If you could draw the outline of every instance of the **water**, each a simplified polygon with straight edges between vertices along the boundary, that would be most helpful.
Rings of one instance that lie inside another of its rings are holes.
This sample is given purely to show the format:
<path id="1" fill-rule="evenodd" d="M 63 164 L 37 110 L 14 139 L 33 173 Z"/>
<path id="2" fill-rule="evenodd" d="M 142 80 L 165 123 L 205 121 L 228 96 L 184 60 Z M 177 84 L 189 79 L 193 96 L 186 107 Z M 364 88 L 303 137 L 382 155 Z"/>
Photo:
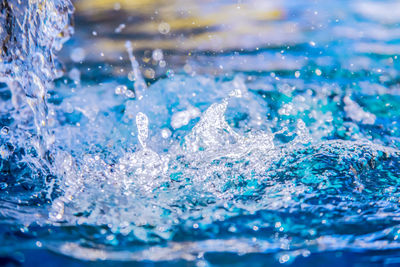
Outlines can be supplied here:
<path id="1" fill-rule="evenodd" d="M 227 15 L 208 28 L 211 40 L 200 42 L 203 31 L 182 39 L 178 21 L 157 22 L 156 33 L 147 39 L 147 47 L 159 46 L 149 51 L 140 47 L 141 39 L 136 32 L 129 32 L 128 18 L 125 27 L 116 18 L 115 27 L 94 28 L 89 24 L 90 31 L 79 30 L 79 12 L 77 19 L 77 35 L 61 54 L 67 66 L 62 74 L 56 60 L 56 52 L 73 31 L 68 21 L 73 9 L 69 1 L 36 1 L 20 4 L 16 1 L 2 1 L 2 7 L 0 39 L 1 43 L 0 80 L 5 83 L 0 90 L 1 103 L 0 162 L 0 259 L 2 263 L 34 265 L 41 264 L 88 265 L 92 262 L 203 266 L 256 264 L 337 265 L 396 265 L 399 261 L 399 224 L 400 132 L 398 127 L 400 104 L 398 81 L 399 66 L 398 2 L 320 2 L 292 3 L 284 1 L 262 6 L 266 17 L 254 16 L 253 1 L 232 7 L 227 4 L 202 4 L 198 23 L 213 16 L 213 8 L 226 8 Z M 236 23 L 230 27 L 236 13 L 248 26 L 244 33 Z M 107 52 L 107 43 L 114 41 L 112 58 Z M 161 34 L 173 41 L 151 41 Z M 39 256 L 46 258 L 48 263 L 38 262 Z M 111 39 L 125 33 L 120 41 Z M 160 14 L 166 6 L 159 4 Z M 170 42 L 183 44 L 177 48 Z"/>

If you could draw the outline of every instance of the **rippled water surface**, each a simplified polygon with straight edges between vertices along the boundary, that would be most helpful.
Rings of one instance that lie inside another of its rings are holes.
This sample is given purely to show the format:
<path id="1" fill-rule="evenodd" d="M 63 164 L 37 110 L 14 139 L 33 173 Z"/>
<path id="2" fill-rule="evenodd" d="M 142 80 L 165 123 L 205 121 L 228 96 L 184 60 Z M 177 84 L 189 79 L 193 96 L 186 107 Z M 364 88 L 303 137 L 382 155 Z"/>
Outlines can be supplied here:
<path id="1" fill-rule="evenodd" d="M 71 4 L 69 0 L 35 1 L 0 0 L 0 185 L 0 265 L 62 265 L 69 266 L 118 264 L 204 266 L 234 265 L 273 266 L 277 265 L 322 266 L 395 266 L 400 264 L 400 129 L 400 3 L 396 1 L 154 1 L 79 0 Z"/>

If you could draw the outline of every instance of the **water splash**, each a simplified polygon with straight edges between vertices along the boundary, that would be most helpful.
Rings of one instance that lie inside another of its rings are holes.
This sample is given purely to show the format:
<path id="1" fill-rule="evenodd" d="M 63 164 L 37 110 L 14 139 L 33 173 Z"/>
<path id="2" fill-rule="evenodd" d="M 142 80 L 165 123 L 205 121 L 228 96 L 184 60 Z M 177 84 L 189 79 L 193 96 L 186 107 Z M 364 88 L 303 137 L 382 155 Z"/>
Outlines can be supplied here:
<path id="1" fill-rule="evenodd" d="M 63 43 L 67 40 L 73 29 L 69 23 L 69 18 L 73 11 L 73 7 L 69 0 L 43 1 L 13 1 L 1 0 L 0 5 L 1 14 L 0 23 L 1 27 L 0 36 L 0 81 L 7 84 L 12 93 L 12 103 L 19 113 L 24 113 L 24 105 L 28 104 L 32 111 L 37 134 L 37 143 L 35 147 L 38 153 L 43 157 L 45 152 L 52 143 L 47 124 L 48 122 L 47 91 L 54 79 L 61 76 L 59 65 L 54 54 L 61 49 Z"/>
<path id="2" fill-rule="evenodd" d="M 40 83 L 43 69 L 32 68 L 33 75 L 17 68 L 23 59 L 1 63 L 1 70 L 16 68 L 13 82 L 28 76 L 36 86 L 26 88 L 35 92 L 28 102 L 45 110 L 47 127 L 39 123 L 40 128 L 32 130 L 21 116 L 0 131 L 1 147 L 0 219 L 21 226 L 16 235 L 25 237 L 30 230 L 35 232 L 34 239 L 55 252 L 86 260 L 161 261 L 186 260 L 206 264 L 211 253 L 275 255 L 277 263 L 291 263 L 295 258 L 326 251 L 371 250 L 399 249 L 398 238 L 399 190 L 400 164 L 397 91 L 394 87 L 376 86 L 364 81 L 359 83 L 360 88 L 349 88 L 347 70 L 364 77 L 363 60 L 354 55 L 354 64 L 331 80 L 325 56 L 309 54 L 312 63 L 304 67 L 302 60 L 285 61 L 284 75 L 278 65 L 276 72 L 258 74 L 242 72 L 217 76 L 175 74 L 173 79 L 161 79 L 147 88 L 133 54 L 132 44 L 126 44 L 133 71 L 136 98 L 127 95 L 128 89 L 115 81 L 94 84 L 83 79 L 78 83 L 59 85 L 46 105 L 48 83 Z M 54 145 L 46 146 L 53 171 L 43 171 L 39 157 L 24 147 L 37 134 Z M 22 106 L 8 111 L 7 115 L 24 112 L 25 87 L 12 88 L 9 77 L 2 73 L 13 91 L 21 89 L 20 93 L 13 93 L 13 100 L 6 99 L 0 103 L 6 107 L 12 102 Z M 283 58 L 292 51 L 285 46 L 278 55 Z M 52 1 L 41 7 L 49 10 L 60 1 Z M 261 62 L 265 62 L 265 52 L 255 53 Z M 306 46 L 317 47 L 319 42 L 310 41 Z M 34 3 L 22 7 L 42 9 Z M 40 130 L 51 129 L 53 138 Z M 27 128 L 19 129 L 15 124 L 27 124 Z M 221 55 L 221 61 L 226 62 L 228 57 Z M 380 48 L 363 46 L 364 50 Z M 60 16 L 66 19 L 69 11 Z M 44 117 L 36 116 L 38 123 Z"/>
<path id="3" fill-rule="evenodd" d="M 220 221 L 228 223 L 218 226 L 218 232 L 222 234 L 229 229 L 240 229 L 248 227 L 241 220 L 256 213 L 272 212 L 271 217 L 278 216 L 275 212 L 288 209 L 299 214 L 312 214 L 317 207 L 326 212 L 325 220 L 335 215 L 329 213 L 332 190 L 336 192 L 335 205 L 339 210 L 346 203 L 352 207 L 344 216 L 355 216 L 358 209 L 366 208 L 365 199 L 375 199 L 381 194 L 377 209 L 390 205 L 392 196 L 384 192 L 387 184 L 396 182 L 387 180 L 384 187 L 378 182 L 368 182 L 370 175 L 397 175 L 396 170 L 386 168 L 391 164 L 399 166 L 399 151 L 365 141 L 314 141 L 312 136 L 318 136 L 322 133 L 310 133 L 304 121 L 299 118 L 295 123 L 294 131 L 285 134 L 296 136 L 290 141 L 282 143 L 278 138 L 285 130 L 274 133 L 266 131 L 239 133 L 227 122 L 228 106 L 238 100 L 249 101 L 245 98 L 223 98 L 220 103 L 210 104 L 192 128 L 188 129 L 184 137 L 170 139 L 167 150 L 158 153 L 150 148 L 164 139 L 151 131 L 151 123 L 145 114 L 155 105 L 145 104 L 148 108 L 136 114 L 137 138 L 138 147 L 132 147 L 135 142 L 132 138 L 123 154 L 106 156 L 110 152 L 99 154 L 95 151 L 75 158 L 74 167 L 70 167 L 71 161 L 63 162 L 59 166 L 63 195 L 51 205 L 56 212 L 52 220 L 68 224 L 107 225 L 115 243 L 122 242 L 127 237 L 144 242 L 161 242 L 165 240 L 175 240 L 179 236 L 198 228 L 203 230 L 205 234 Z M 315 238 L 323 236 L 330 230 L 328 226 L 320 228 L 321 221 L 316 219 L 315 223 L 307 226 L 313 228 Z M 286 234 L 291 233 L 291 221 L 281 223 Z M 313 203 L 315 198 L 328 203 L 321 206 Z M 157 99 L 143 97 L 141 101 L 157 101 Z M 236 96 L 243 95 L 227 91 L 227 95 Z M 257 228 L 269 229 L 268 219 L 265 225 Z M 217 84 L 217 91 L 227 84 Z M 61 134 L 60 139 L 70 137 Z M 258 98 L 253 93 L 249 98 Z M 377 190 L 372 194 L 371 187 Z M 348 197 L 354 198 L 350 203 Z M 128 123 L 127 128 L 133 127 Z"/>

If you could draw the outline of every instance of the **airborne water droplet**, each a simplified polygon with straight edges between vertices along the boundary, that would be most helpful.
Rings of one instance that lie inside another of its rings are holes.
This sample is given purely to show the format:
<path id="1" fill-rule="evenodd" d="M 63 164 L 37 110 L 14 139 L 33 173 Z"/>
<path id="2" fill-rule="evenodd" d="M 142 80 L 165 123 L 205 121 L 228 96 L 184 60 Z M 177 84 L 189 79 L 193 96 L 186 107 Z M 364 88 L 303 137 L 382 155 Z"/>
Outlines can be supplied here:
<path id="1" fill-rule="evenodd" d="M 124 94 L 126 93 L 127 89 L 128 88 L 124 85 L 120 85 L 116 87 L 115 90 L 115 94 L 119 95 Z"/>
<path id="2" fill-rule="evenodd" d="M 152 54 L 152 56 L 153 60 L 158 61 L 162 60 L 163 58 L 163 51 L 160 49 L 155 49 Z"/>
<path id="3" fill-rule="evenodd" d="M 146 115 L 141 112 L 139 112 L 136 116 L 136 123 L 138 131 L 138 137 L 139 141 L 143 148 L 147 147 L 146 146 L 146 141 L 148 137 L 148 119 Z"/>
<path id="4" fill-rule="evenodd" d="M 164 22 L 160 23 L 158 27 L 158 31 L 162 34 L 168 34 L 170 31 L 170 25 L 168 24 L 169 23 Z"/>
<path id="5" fill-rule="evenodd" d="M 10 131 L 8 127 L 6 126 L 4 126 L 1 130 L 1 135 L 8 135 L 9 131 Z"/>

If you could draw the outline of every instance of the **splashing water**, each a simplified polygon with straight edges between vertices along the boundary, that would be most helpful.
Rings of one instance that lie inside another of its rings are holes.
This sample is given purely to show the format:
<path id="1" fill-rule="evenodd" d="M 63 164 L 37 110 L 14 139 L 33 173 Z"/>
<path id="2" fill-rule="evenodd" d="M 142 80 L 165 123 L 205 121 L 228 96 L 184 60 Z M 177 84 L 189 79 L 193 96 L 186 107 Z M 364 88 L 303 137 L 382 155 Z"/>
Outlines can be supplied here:
<path id="1" fill-rule="evenodd" d="M 55 59 L 55 52 L 61 49 L 62 45 L 73 31 L 68 22 L 69 17 L 73 10 L 72 4 L 68 0 L 46 1 L 14 1 L 2 0 L 0 4 L 1 14 L 0 46 L 1 50 L 0 65 L 0 81 L 7 84 L 12 93 L 12 103 L 19 113 L 27 112 L 23 106 L 28 104 L 34 114 L 34 124 L 36 128 L 38 141 L 35 147 L 37 151 L 42 156 L 52 143 L 52 139 L 47 129 L 48 109 L 46 102 L 47 92 L 53 80 L 61 75 Z"/>
<path id="2" fill-rule="evenodd" d="M 380 87 L 368 81 L 376 79 L 371 73 L 387 60 L 386 55 L 364 69 L 365 61 L 374 59 L 368 55 L 350 54 L 353 65 L 346 68 L 344 63 L 327 64 L 342 48 L 329 39 L 332 49 L 318 48 L 328 56 L 312 50 L 316 43 L 297 44 L 297 51 L 286 50 L 287 57 L 296 57 L 304 45 L 311 61 L 299 69 L 257 74 L 238 71 L 219 76 L 178 74 L 160 79 L 148 87 L 139 69 L 139 62 L 133 55 L 132 42 L 125 43 L 133 73 L 135 97 L 126 97 L 127 86 L 113 80 L 96 83 L 82 79 L 80 84 L 58 82 L 53 91 L 50 84 L 60 75 L 54 54 L 72 31 L 68 19 L 73 9 L 69 1 L 31 1 L 22 3 L 3 0 L 0 37 L 1 46 L 0 79 L 8 85 L 1 93 L 11 91 L 13 96 L 2 96 L 0 164 L 0 222 L 7 230 L 0 232 L 1 254 L 11 250 L 44 246 L 49 250 L 83 260 L 137 261 L 172 262 L 179 260 L 196 263 L 200 266 L 225 263 L 231 256 L 246 257 L 257 255 L 267 263 L 292 263 L 317 253 L 367 251 L 379 258 L 381 253 L 399 252 L 399 196 L 400 160 L 399 103 L 397 87 L 388 81 Z M 369 15 L 369 6 L 362 6 L 354 11 L 372 24 L 378 14 Z M 385 74 L 376 78 L 383 80 L 400 69 L 392 62 Z M 364 23 L 330 27 L 363 27 Z M 257 57 L 266 57 L 266 51 L 255 52 Z M 5 232 L 16 233 L 9 241 Z M 228 60 L 223 53 L 217 60 Z M 329 68 L 343 67 L 340 72 Z M 367 75 L 363 72 L 374 69 Z"/>

